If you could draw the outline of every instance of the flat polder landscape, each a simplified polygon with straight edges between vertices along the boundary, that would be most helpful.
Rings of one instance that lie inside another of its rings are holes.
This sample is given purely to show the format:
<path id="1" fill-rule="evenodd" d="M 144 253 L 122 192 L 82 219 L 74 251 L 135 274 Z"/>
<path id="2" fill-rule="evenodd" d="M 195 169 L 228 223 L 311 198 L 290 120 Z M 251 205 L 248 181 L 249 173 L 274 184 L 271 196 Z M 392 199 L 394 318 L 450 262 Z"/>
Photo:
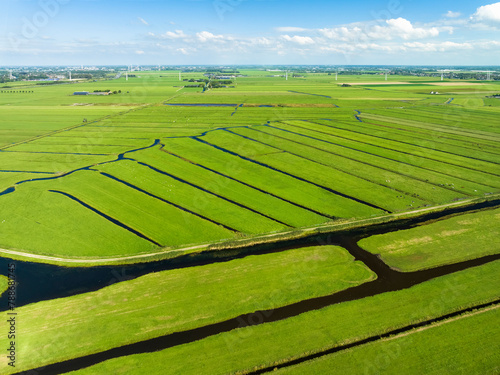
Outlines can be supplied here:
<path id="1" fill-rule="evenodd" d="M 0 347 L 7 349 L 0 357 L 0 373 L 73 374 L 276 374 L 497 374 L 500 370 L 500 277 L 500 98 L 500 81 L 381 73 L 376 71 L 325 72 L 238 67 L 231 70 L 128 70 L 99 79 L 68 80 L 54 84 L 26 81 L 0 85 L 0 234 L 2 322 L 15 317 L 15 338 L 0 334 Z"/>

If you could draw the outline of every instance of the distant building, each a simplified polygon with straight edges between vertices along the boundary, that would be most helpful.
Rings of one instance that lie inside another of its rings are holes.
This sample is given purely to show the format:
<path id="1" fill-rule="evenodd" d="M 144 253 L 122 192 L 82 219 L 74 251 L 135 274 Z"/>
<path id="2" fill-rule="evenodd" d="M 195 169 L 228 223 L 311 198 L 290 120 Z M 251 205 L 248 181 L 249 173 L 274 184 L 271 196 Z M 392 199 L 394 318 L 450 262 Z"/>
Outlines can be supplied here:
<path id="1" fill-rule="evenodd" d="M 78 92 L 74 92 L 73 95 L 89 95 L 89 92 L 85 91 L 76 91 Z"/>

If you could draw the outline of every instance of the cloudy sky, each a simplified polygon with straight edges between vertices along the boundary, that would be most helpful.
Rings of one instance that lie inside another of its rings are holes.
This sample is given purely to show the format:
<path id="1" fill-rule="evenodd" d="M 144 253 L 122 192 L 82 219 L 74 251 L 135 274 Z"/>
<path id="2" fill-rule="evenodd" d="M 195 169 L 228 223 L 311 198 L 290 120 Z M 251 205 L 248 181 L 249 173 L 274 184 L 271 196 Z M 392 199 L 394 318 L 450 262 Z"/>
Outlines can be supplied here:
<path id="1" fill-rule="evenodd" d="M 433 65 L 498 65 L 500 60 L 500 2 L 468 0 L 371 0 L 334 1 L 330 0 L 133 0 L 3 0 L 0 18 L 0 65 L 61 65 L 160 64 L 164 65 L 187 64 L 313 64 L 346 65 L 350 64 Z"/>

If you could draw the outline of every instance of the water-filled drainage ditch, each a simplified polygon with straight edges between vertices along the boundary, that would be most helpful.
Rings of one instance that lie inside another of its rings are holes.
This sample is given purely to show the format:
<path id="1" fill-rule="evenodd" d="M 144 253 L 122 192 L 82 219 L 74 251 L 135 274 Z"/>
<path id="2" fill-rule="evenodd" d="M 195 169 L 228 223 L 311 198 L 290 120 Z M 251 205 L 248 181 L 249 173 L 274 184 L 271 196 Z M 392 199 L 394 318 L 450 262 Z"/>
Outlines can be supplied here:
<path id="1" fill-rule="evenodd" d="M 408 228 L 455 214 L 472 212 L 479 209 L 496 207 L 500 204 L 500 200 L 480 203 L 468 207 L 451 209 L 438 213 L 430 213 L 420 217 L 349 230 L 341 234 L 322 234 L 296 240 L 285 241 L 278 244 L 263 244 L 237 249 L 221 250 L 199 254 L 182 256 L 176 259 L 128 266 L 81 268 L 68 268 L 57 266 L 0 259 L 0 267 L 7 269 L 7 263 L 16 263 L 16 277 L 19 283 L 17 301 L 18 306 L 50 299 L 63 297 L 96 290 L 116 282 L 132 279 L 152 272 L 228 261 L 249 255 L 270 253 L 308 246 L 329 245 L 339 245 L 347 249 L 352 256 L 366 264 L 377 276 L 376 280 L 326 296 L 309 299 L 275 309 L 246 314 L 232 319 L 183 332 L 179 332 L 113 349 L 99 353 L 54 364 L 39 370 L 39 374 L 57 374 L 87 367 L 105 360 L 122 356 L 156 351 L 198 340 L 217 334 L 246 326 L 281 320 L 338 303 L 355 300 L 382 293 L 401 290 L 422 283 L 431 279 L 485 264 L 500 259 L 500 254 L 492 255 L 426 270 L 405 273 L 396 271 L 387 266 L 376 256 L 360 248 L 357 244 L 360 239 L 368 236 Z M 6 294 L 0 300 L 2 311 L 6 309 L 7 303 Z"/>

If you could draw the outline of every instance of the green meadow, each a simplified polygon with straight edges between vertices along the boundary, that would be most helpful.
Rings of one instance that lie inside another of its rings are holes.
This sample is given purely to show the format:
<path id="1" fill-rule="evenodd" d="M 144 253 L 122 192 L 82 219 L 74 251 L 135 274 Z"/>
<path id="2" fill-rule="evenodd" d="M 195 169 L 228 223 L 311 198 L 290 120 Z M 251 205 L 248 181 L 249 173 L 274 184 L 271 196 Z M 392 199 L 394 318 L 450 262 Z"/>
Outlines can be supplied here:
<path id="1" fill-rule="evenodd" d="M 282 307 L 347 290 L 356 286 L 372 288 L 370 295 L 267 323 L 221 332 L 158 352 L 117 357 L 81 370 L 76 374 L 243 374 L 296 360 L 302 363 L 278 371 L 297 373 L 353 373 L 444 373 L 455 365 L 458 373 L 498 373 L 496 334 L 499 261 L 493 261 L 389 292 L 377 292 L 378 285 L 395 281 L 375 272 L 343 248 L 336 246 L 297 247 L 292 240 L 317 233 L 346 230 L 383 222 L 388 232 L 363 239 L 358 243 L 398 273 L 423 270 L 497 254 L 500 181 L 500 100 L 486 97 L 500 91 L 498 81 L 466 81 L 424 77 L 371 74 L 345 75 L 306 73 L 284 80 L 283 73 L 247 68 L 226 87 L 208 89 L 184 87 L 190 79 L 205 79 L 203 72 L 183 73 L 180 81 L 178 71 L 134 71 L 135 77 L 45 85 L 21 83 L 0 87 L 0 251 L 4 256 L 33 262 L 89 266 L 176 259 L 183 267 L 151 273 L 85 293 L 29 304 L 15 309 L 20 318 L 17 368 L 8 373 L 5 355 L 0 358 L 1 374 L 24 371 L 192 329 L 205 327 L 243 315 Z M 407 218 L 418 220 L 426 213 L 443 214 L 453 207 L 455 214 L 401 231 L 397 226 Z M 327 356 L 325 352 L 372 337 L 374 342 Z M 260 255 L 238 256 L 240 246 L 259 243 Z M 75 91 L 116 90 L 110 96 L 72 95 Z M 435 320 L 420 330 L 410 330 L 410 325 Z M 379 336 L 401 328 L 401 334 L 381 340 Z M 472 310 L 450 319 L 440 319 L 466 309 Z M 311 354 L 321 355 L 316 361 L 302 362 Z M 6 289 L 6 279 L 0 276 L 0 292 Z M 379 353 L 392 353 L 399 350 L 389 361 Z M 491 307 L 477 311 L 473 309 L 488 302 Z M 476 210 L 477 202 L 493 207 Z M 191 264 L 201 259 L 209 264 L 201 266 Z M 1 345 L 7 345 L 7 337 L 0 336 Z"/>
<path id="2" fill-rule="evenodd" d="M 498 245 L 496 241 L 500 234 L 500 209 L 493 209 L 454 217 L 406 230 L 402 230 L 374 236 L 361 240 L 358 244 L 363 248 L 380 256 L 384 262 L 396 269 L 406 272 L 435 267 L 446 264 L 458 262 L 498 253 Z"/>
<path id="3" fill-rule="evenodd" d="M 294 230 L 346 219 L 355 220 L 441 205 L 498 192 L 500 154 L 496 147 L 499 138 L 497 108 L 478 104 L 477 96 L 496 87 L 497 83 L 477 83 L 473 94 L 459 91 L 470 83 L 403 77 L 388 77 L 373 75 L 340 76 L 338 80 L 325 74 L 310 74 L 287 80 L 264 71 L 246 70 L 230 86 L 206 91 L 185 87 L 177 72 L 138 72 L 135 77 L 57 85 L 28 85 L 24 89 L 0 89 L 0 107 L 3 115 L 0 120 L 0 200 L 5 229 L 0 234 L 0 248 L 43 255 L 88 259 L 137 255 L 161 249 L 177 249 Z M 445 104 L 440 95 L 429 94 L 437 88 L 460 90 L 452 96 L 461 104 Z M 111 90 L 118 93 L 108 96 L 73 96 L 73 91 Z M 203 73 L 184 73 L 182 79 L 204 79 Z M 32 237 L 25 238 L 22 231 L 36 222 Z M 75 227 L 74 218 L 81 215 L 89 218 Z"/>
<path id="4" fill-rule="evenodd" d="M 204 326 L 236 317 L 243 314 L 261 310 L 269 310 L 303 300 L 330 294 L 373 280 L 376 276 L 363 263 L 356 261 L 344 249 L 334 246 L 323 246 L 298 249 L 272 254 L 253 256 L 226 262 L 148 274 L 135 280 L 119 283 L 95 292 L 67 298 L 52 300 L 18 308 L 16 311 L 23 321 L 22 345 L 18 353 L 20 359 L 16 370 L 26 370 L 152 338 Z M 4 346 L 8 343 L 2 338 Z"/>
<path id="5" fill-rule="evenodd" d="M 199 341 L 177 346 L 158 352 L 116 358 L 72 373 L 80 375 L 101 373 L 134 374 L 148 373 L 155 374 L 245 374 L 264 368 L 268 368 L 340 346 L 352 343 L 416 323 L 432 319 L 480 303 L 484 303 L 498 298 L 498 290 L 490 281 L 497 277 L 500 265 L 498 261 L 484 266 L 437 278 L 416 286 L 396 292 L 385 293 L 359 300 L 341 303 L 276 322 L 243 328 L 209 337 Z M 475 323 L 464 319 L 460 333 L 466 332 L 473 327 L 478 331 L 476 336 L 462 336 L 458 350 L 463 351 L 479 337 L 489 337 L 485 343 L 493 342 L 495 337 L 490 320 L 485 319 Z M 467 355 L 465 360 L 470 368 L 484 369 L 493 373 L 498 363 L 486 354 L 487 362 L 475 364 L 476 357 Z M 449 356 L 434 358 L 434 365 L 442 369 L 449 365 Z M 379 351 L 367 352 L 366 362 L 375 363 Z M 315 364 L 305 363 L 298 368 L 305 373 L 310 373 L 308 367 L 317 368 Z M 405 366 L 410 367 L 414 364 L 416 374 L 421 367 L 413 362 L 414 356 L 409 358 Z M 426 352 L 425 342 L 416 345 L 418 354 Z M 387 342 L 377 341 L 376 345 L 385 353 Z M 339 358 L 341 368 L 349 368 L 344 359 Z M 488 315 L 498 320 L 498 309 Z M 456 342 L 443 338 L 445 345 L 452 345 Z M 327 364 L 336 367 L 336 361 L 332 361 Z M 351 365 L 356 369 L 360 364 Z M 362 346 L 354 350 L 364 350 Z M 344 354 L 343 350 L 335 358 Z"/>
<path id="6" fill-rule="evenodd" d="M 450 372 L 464 374 L 496 374 L 499 369 L 497 356 L 500 348 L 497 338 L 499 334 L 500 318 L 498 308 L 493 310 L 479 311 L 475 314 L 465 315 L 456 320 L 452 319 L 423 330 L 417 330 L 356 348 L 277 371 L 276 374 L 312 374 L 327 373 L 332 374 L 363 373 L 374 374 L 378 373 L 391 374 L 441 374 Z M 492 327 L 490 331 L 485 334 L 485 327 Z"/>

